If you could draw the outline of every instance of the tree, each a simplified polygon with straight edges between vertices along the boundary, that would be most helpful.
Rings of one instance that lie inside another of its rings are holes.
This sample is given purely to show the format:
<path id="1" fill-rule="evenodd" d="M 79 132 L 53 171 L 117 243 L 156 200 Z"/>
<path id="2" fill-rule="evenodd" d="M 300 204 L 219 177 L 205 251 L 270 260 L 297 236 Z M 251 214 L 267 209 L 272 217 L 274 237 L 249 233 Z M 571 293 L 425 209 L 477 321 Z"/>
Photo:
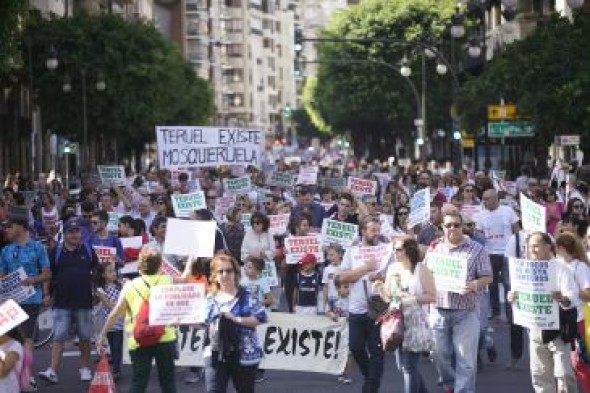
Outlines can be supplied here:
<path id="1" fill-rule="evenodd" d="M 22 0 L 2 0 L 0 3 L 0 76 L 10 71 L 19 61 L 19 41 L 20 27 L 26 18 L 27 2 Z"/>
<path id="2" fill-rule="evenodd" d="M 401 136 L 407 145 L 413 144 L 415 137 L 414 120 L 417 116 L 416 101 L 411 90 L 398 72 L 382 65 L 358 60 L 371 60 L 387 63 L 397 68 L 405 53 L 418 65 L 421 54 L 418 46 L 410 45 L 415 41 L 428 38 L 437 40 L 442 37 L 454 8 L 455 2 L 451 0 L 367 0 L 336 14 L 322 34 L 323 38 L 380 38 L 405 40 L 409 45 L 398 45 L 382 43 L 364 44 L 340 43 L 320 43 L 319 48 L 319 66 L 318 79 L 313 96 L 313 107 L 317 113 L 309 113 L 318 126 L 317 118 L 321 118 L 336 132 L 350 132 L 358 154 L 368 148 L 373 156 L 384 158 L 392 154 L 392 147 L 396 136 Z M 426 75 L 428 89 L 426 94 L 429 129 L 449 128 L 450 120 L 448 116 L 452 95 L 452 84 L 449 76 L 441 77 L 433 71 L 433 63 L 428 63 Z M 418 85 L 421 77 L 419 68 L 414 64 L 412 80 Z"/>
<path id="3" fill-rule="evenodd" d="M 127 21 L 116 15 L 95 15 L 79 14 L 74 17 L 45 20 L 39 17 L 33 18 L 26 33 L 34 43 L 33 70 L 38 101 L 42 109 L 44 127 L 79 141 L 82 139 L 82 71 L 86 72 L 87 90 L 87 112 L 89 139 L 94 147 L 101 136 L 108 141 L 116 140 L 123 152 L 141 151 L 146 142 L 154 140 L 156 125 L 175 124 L 207 124 L 213 113 L 212 92 L 207 82 L 197 77 L 193 69 L 184 59 L 178 49 L 159 33 L 153 25 L 143 21 Z M 58 49 L 59 67 L 54 73 L 45 69 L 46 49 L 51 44 Z M 94 87 L 99 75 L 103 75 L 107 85 L 106 91 L 99 91 Z M 62 88 L 65 78 L 71 79 L 71 92 L 65 93 Z"/>
<path id="4" fill-rule="evenodd" d="M 548 145 L 552 142 L 554 136 L 562 134 L 581 134 L 585 156 L 590 157 L 590 14 L 578 14 L 572 24 L 568 19 L 555 16 L 524 39 L 510 45 L 493 59 L 484 73 L 479 77 L 468 80 L 461 91 L 460 102 L 467 126 L 472 129 L 479 128 L 486 123 L 485 107 L 490 104 L 497 104 L 501 98 L 510 103 L 516 104 L 520 114 L 531 119 L 534 125 L 536 133 L 535 141 L 538 145 L 539 162 L 544 163 Z"/>

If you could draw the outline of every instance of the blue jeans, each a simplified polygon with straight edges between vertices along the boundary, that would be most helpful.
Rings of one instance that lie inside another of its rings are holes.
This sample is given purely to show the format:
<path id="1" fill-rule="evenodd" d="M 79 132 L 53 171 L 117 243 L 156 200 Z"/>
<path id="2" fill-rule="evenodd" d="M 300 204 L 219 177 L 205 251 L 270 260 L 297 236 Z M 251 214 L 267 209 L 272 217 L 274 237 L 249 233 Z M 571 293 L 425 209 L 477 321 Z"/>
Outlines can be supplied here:
<path id="1" fill-rule="evenodd" d="M 421 353 L 404 351 L 400 348 L 395 352 L 398 370 L 402 372 L 404 376 L 404 393 L 427 393 L 428 391 L 421 375 L 418 363 L 420 358 Z"/>
<path id="2" fill-rule="evenodd" d="M 72 310 L 66 309 L 54 308 L 53 311 L 54 325 L 53 323 L 54 335 L 53 340 L 57 342 L 64 342 L 70 340 L 70 329 L 73 318 L 76 325 L 76 334 L 81 341 L 91 341 L 93 327 L 92 316 L 92 309 L 86 309 Z"/>
<path id="3" fill-rule="evenodd" d="M 453 389 L 454 393 L 474 393 L 477 367 L 476 362 L 480 324 L 478 311 L 472 310 L 452 310 L 433 307 L 429 316 L 435 339 L 435 355 L 436 365 L 444 387 Z"/>
<path id="4" fill-rule="evenodd" d="M 365 314 L 350 314 L 349 319 L 349 348 L 364 378 L 363 392 L 376 392 L 379 390 L 381 379 L 383 372 L 383 351 L 380 336 L 380 326 L 378 325 Z"/>
<path id="5" fill-rule="evenodd" d="M 122 358 L 123 344 L 123 330 L 118 330 L 114 331 L 107 332 L 107 338 L 109 345 L 111 355 L 112 365 L 112 369 L 113 373 L 117 373 L 121 371 Z"/>

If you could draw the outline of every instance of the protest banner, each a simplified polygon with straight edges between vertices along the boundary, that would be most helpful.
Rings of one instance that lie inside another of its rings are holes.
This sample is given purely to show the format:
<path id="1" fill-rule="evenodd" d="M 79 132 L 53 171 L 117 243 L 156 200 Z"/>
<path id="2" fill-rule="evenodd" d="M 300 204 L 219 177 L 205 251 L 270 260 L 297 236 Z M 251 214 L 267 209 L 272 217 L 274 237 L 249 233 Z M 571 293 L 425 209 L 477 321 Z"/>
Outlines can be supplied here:
<path id="1" fill-rule="evenodd" d="M 297 184 L 311 185 L 315 185 L 317 183 L 317 179 L 319 167 L 315 166 L 301 166 L 299 172 L 297 180 Z"/>
<path id="2" fill-rule="evenodd" d="M 252 213 L 242 213 L 241 216 L 241 222 L 244 228 L 247 229 L 252 227 L 251 222 Z"/>
<path id="3" fill-rule="evenodd" d="M 552 292 L 556 290 L 557 285 L 556 280 L 556 267 L 557 261 L 540 261 L 510 258 L 509 261 L 509 273 L 511 284 L 511 290 L 517 293 L 517 299 L 512 305 L 514 323 L 527 328 L 546 330 L 559 329 L 559 307 L 557 303 L 552 297 Z"/>
<path id="4" fill-rule="evenodd" d="M 223 184 L 224 194 L 226 196 L 243 194 L 247 194 L 252 187 L 251 179 L 249 175 L 236 178 L 225 178 L 222 180 Z"/>
<path id="5" fill-rule="evenodd" d="M 356 246 L 350 248 L 351 256 L 353 263 L 353 269 L 364 265 L 367 261 L 374 260 L 378 260 L 379 264 L 376 271 L 380 272 L 386 269 L 391 257 L 393 250 L 392 243 L 384 243 L 374 246 Z"/>
<path id="6" fill-rule="evenodd" d="M 463 217 L 467 218 L 471 218 L 475 215 L 480 213 L 482 210 L 482 206 L 480 205 L 463 205 L 461 209 L 461 213 Z"/>
<path id="7" fill-rule="evenodd" d="M 244 166 L 234 165 L 229 165 L 230 173 L 233 176 L 240 177 L 245 175 L 246 173 L 246 169 Z"/>
<path id="8" fill-rule="evenodd" d="M 119 213 L 114 212 L 108 212 L 109 222 L 108 220 L 107 229 L 110 232 L 117 232 L 118 230 L 119 219 L 124 215 Z"/>
<path id="9" fill-rule="evenodd" d="M 297 264 L 298 262 L 305 254 L 310 253 L 316 256 L 318 263 L 323 262 L 324 254 L 321 249 L 321 235 L 315 234 L 316 235 L 302 236 L 292 236 L 285 238 L 286 264 Z"/>
<path id="10" fill-rule="evenodd" d="M 365 179 L 353 177 L 349 177 L 347 184 L 348 189 L 355 195 L 359 197 L 368 196 L 375 196 L 376 191 L 377 187 L 377 182 L 369 179 Z"/>
<path id="11" fill-rule="evenodd" d="M 410 201 L 410 211 L 408 221 L 408 228 L 412 228 L 417 225 L 424 223 L 430 220 L 430 191 L 428 187 L 423 189 L 416 192 L 412 197 Z"/>
<path id="12" fill-rule="evenodd" d="M 546 211 L 545 207 L 541 205 L 536 203 L 522 193 L 520 194 L 521 216 L 522 226 L 525 231 L 534 232 L 546 232 Z"/>
<path id="13" fill-rule="evenodd" d="M 293 187 L 295 179 L 293 175 L 285 172 L 273 171 L 267 179 L 267 185 L 273 186 L 287 188 Z"/>
<path id="14" fill-rule="evenodd" d="M 203 191 L 198 191 L 193 193 L 187 194 L 172 194 L 172 203 L 173 207 L 176 217 L 183 218 L 189 217 L 191 213 L 197 210 L 206 208 L 205 196 Z"/>
<path id="15" fill-rule="evenodd" d="M 169 218 L 167 222 L 163 253 L 168 254 L 184 256 L 201 257 L 212 257 L 214 252 L 215 237 L 217 225 L 215 221 L 192 221 L 173 218 Z"/>
<path id="16" fill-rule="evenodd" d="M 290 218 L 290 213 L 285 214 L 271 215 L 268 216 L 270 222 L 269 231 L 272 235 L 282 235 L 286 233 Z"/>
<path id="17" fill-rule="evenodd" d="M 343 222 L 324 218 L 321 230 L 322 240 L 324 245 L 332 243 L 337 243 L 344 247 L 349 247 L 358 235 L 358 225 Z"/>
<path id="18" fill-rule="evenodd" d="M 222 197 L 218 197 L 215 202 L 216 202 L 215 209 L 215 216 L 219 218 L 223 217 L 227 212 L 230 207 L 234 206 L 235 202 L 235 196 L 224 196 Z"/>
<path id="19" fill-rule="evenodd" d="M 156 126 L 159 168 L 165 169 L 208 167 L 214 167 L 225 164 L 230 165 L 240 165 L 244 166 L 261 164 L 264 141 L 264 135 L 262 131 L 245 129 L 219 127 L 167 126 Z"/>
<path id="20" fill-rule="evenodd" d="M 97 167 L 98 171 L 102 184 L 107 185 L 126 185 L 127 182 L 126 179 L 124 167 L 119 165 L 115 166 L 98 165 Z"/>
<path id="21" fill-rule="evenodd" d="M 258 341 L 263 351 L 263 357 L 259 367 L 266 370 L 276 370 L 310 372 L 340 375 L 344 370 L 348 356 L 348 325 L 344 318 L 336 322 L 324 316 L 306 316 L 283 313 L 269 313 L 268 317 L 269 321 L 256 327 Z M 180 327 L 177 332 L 179 355 L 175 365 L 183 367 L 204 367 L 203 357 L 205 330 L 191 327 Z M 123 360 L 124 364 L 130 364 L 129 352 L 126 348 L 127 334 L 124 341 Z"/>
<path id="22" fill-rule="evenodd" d="M 10 299 L 12 299 L 19 303 L 23 302 L 35 294 L 35 290 L 33 286 L 26 286 L 21 284 L 21 281 L 28 277 L 23 267 L 20 267 L 13 272 L 8 274 L 0 280 L 0 302 Z"/>
<path id="23" fill-rule="evenodd" d="M 29 318 L 28 314 L 24 311 L 14 299 L 9 299 L 0 304 L 0 336 L 1 336 L 18 326 Z"/>
<path id="24" fill-rule="evenodd" d="M 325 178 L 320 181 L 320 185 L 325 188 L 329 188 L 334 190 L 337 191 L 342 191 L 346 189 L 347 187 L 347 179 L 343 177 L 338 177 L 340 178 Z"/>
<path id="25" fill-rule="evenodd" d="M 206 316 L 206 289 L 204 284 L 172 284 L 170 285 L 158 285 L 151 288 L 150 293 L 149 324 L 153 326 L 162 326 L 180 324 L 196 324 L 205 322 Z"/>
<path id="26" fill-rule="evenodd" d="M 93 248 L 98 258 L 100 264 L 101 263 L 106 263 L 115 262 L 116 258 L 116 248 L 114 247 L 97 246 L 93 246 Z"/>
<path id="27" fill-rule="evenodd" d="M 445 292 L 463 293 L 467 280 L 468 264 L 466 258 L 455 257 L 433 252 L 428 252 L 426 256 L 427 265 L 433 274 L 437 291 Z"/>

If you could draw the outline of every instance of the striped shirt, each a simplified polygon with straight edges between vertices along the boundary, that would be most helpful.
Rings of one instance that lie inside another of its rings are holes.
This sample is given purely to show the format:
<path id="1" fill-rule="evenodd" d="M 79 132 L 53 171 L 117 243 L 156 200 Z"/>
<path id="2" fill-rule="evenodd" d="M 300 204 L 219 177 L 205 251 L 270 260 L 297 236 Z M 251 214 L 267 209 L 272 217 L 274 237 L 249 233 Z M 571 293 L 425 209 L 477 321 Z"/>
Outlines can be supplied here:
<path id="1" fill-rule="evenodd" d="M 108 285 L 103 288 L 106 296 L 110 302 L 115 304 L 118 302 L 121 291 L 122 290 L 113 285 Z M 103 326 L 106 321 L 112 309 L 107 307 L 101 303 L 101 307 L 100 314 L 102 320 Z M 124 318 L 119 318 L 110 330 L 111 331 L 119 331 L 123 330 Z"/>
<path id="2" fill-rule="evenodd" d="M 467 282 L 475 280 L 479 278 L 492 276 L 492 271 L 488 253 L 487 253 L 482 245 L 466 237 L 459 245 L 451 246 L 442 240 L 432 245 L 427 252 L 432 252 L 462 258 L 467 260 Z M 472 292 L 462 295 L 457 293 L 442 291 L 437 291 L 436 302 L 436 307 L 446 309 L 476 310 L 479 303 L 478 294 Z M 432 269 L 432 265 L 428 261 L 428 253 L 426 253 L 425 262 L 428 267 Z"/>

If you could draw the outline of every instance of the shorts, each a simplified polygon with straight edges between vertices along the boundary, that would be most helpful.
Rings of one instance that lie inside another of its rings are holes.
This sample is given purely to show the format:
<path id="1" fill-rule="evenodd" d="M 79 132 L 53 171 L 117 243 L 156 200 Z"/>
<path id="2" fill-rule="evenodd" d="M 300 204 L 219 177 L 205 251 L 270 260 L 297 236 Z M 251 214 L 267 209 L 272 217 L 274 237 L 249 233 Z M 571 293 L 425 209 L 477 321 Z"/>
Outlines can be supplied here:
<path id="1" fill-rule="evenodd" d="M 34 334 L 39 314 L 40 310 L 40 305 L 36 304 L 20 304 L 21 308 L 28 314 L 29 318 L 24 322 L 20 325 L 19 329 L 24 339 L 33 339 Z"/>
<path id="2" fill-rule="evenodd" d="M 53 315 L 54 341 L 60 342 L 64 342 L 71 339 L 70 330 L 73 321 L 76 325 L 76 336 L 82 341 L 91 341 L 93 327 L 92 316 L 92 309 L 86 309 L 72 310 L 55 308 L 53 311 Z"/>

